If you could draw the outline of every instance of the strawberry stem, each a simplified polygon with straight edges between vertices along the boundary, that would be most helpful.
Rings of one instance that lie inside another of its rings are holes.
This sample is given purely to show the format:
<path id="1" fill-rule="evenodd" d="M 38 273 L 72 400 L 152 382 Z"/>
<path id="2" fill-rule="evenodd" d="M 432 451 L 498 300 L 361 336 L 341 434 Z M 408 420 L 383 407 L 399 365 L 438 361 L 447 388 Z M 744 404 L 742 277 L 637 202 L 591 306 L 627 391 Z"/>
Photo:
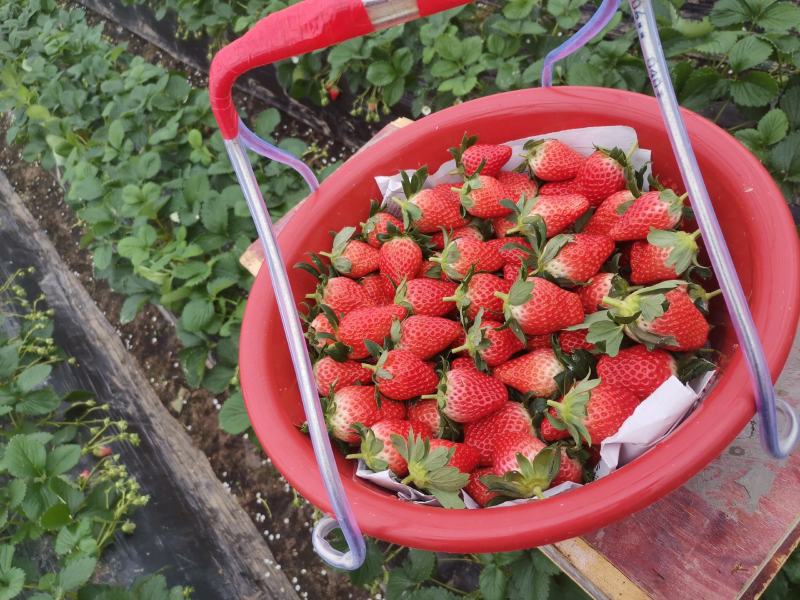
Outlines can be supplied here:
<path id="1" fill-rule="evenodd" d="M 624 301 L 608 296 L 604 296 L 602 300 L 602 304 L 611 307 L 622 309 L 628 307 Z"/>
<path id="2" fill-rule="evenodd" d="M 693 232 L 694 233 L 689 234 L 689 238 L 693 240 L 695 240 L 699 237 L 700 233 L 700 231 L 699 229 Z"/>
<path id="3" fill-rule="evenodd" d="M 533 494 L 538 498 L 540 499 L 544 499 L 544 496 L 542 490 L 540 486 L 536 486 L 533 490 Z"/>
<path id="4" fill-rule="evenodd" d="M 706 293 L 705 297 L 707 301 L 717 296 L 721 295 L 722 291 L 721 289 L 714 290 L 716 291 Z"/>

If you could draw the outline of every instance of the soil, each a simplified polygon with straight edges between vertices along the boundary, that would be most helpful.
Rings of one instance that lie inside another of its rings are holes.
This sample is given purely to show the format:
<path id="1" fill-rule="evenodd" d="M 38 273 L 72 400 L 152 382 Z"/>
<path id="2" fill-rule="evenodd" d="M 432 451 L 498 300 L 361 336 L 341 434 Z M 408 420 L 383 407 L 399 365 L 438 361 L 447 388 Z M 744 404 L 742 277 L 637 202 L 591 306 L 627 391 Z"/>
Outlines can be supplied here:
<path id="1" fill-rule="evenodd" d="M 0 142 L 0 167 L 68 265 L 115 328 L 133 357 L 137 360 L 162 402 L 186 429 L 196 446 L 206 454 L 217 476 L 243 506 L 266 539 L 276 560 L 302 597 L 319 598 L 367 598 L 366 590 L 354 588 L 346 577 L 327 568 L 317 557 L 312 548 L 310 533 L 315 509 L 295 493 L 258 446 L 246 436 L 228 436 L 218 426 L 218 411 L 224 399 L 202 389 L 192 390 L 187 386 L 178 362 L 179 343 L 175 335 L 170 315 L 151 305 L 146 306 L 132 322 L 121 325 L 118 316 L 125 298 L 110 289 L 107 283 L 94 277 L 90 252 L 80 246 L 81 226 L 64 200 L 64 190 L 56 177 L 36 164 L 27 163 L 20 157 L 19 149 Z M 149 60 L 185 72 L 187 68 L 151 45 L 129 34 L 122 28 L 112 24 L 105 29 L 117 41 L 127 41 L 129 50 Z M 337 160 L 346 158 L 346 150 L 338 144 L 310 139 L 311 130 L 284 118 L 276 135 L 299 137 L 310 143 L 316 142 L 324 154 Z M 238 101 L 252 115 L 267 107 L 242 94 Z M 206 84 L 205 74 L 189 72 L 189 82 L 200 88 Z M 87 21 L 99 22 L 97 16 L 87 13 Z M 3 123 L 0 132 L 4 135 L 7 124 Z"/>

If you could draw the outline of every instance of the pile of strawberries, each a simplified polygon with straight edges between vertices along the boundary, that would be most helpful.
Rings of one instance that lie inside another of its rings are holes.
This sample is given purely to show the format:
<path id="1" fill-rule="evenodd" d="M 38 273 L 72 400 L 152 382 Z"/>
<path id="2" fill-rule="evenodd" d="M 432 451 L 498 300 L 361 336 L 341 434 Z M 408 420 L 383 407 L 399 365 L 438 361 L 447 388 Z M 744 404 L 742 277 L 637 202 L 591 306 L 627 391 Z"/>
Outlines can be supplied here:
<path id="1" fill-rule="evenodd" d="M 388 469 L 404 482 L 435 496 L 444 507 L 463 507 L 462 489 L 482 506 L 512 498 L 541 497 L 544 490 L 564 482 L 590 482 L 602 441 L 614 434 L 640 403 L 673 374 L 685 381 L 713 366 L 707 346 L 709 294 L 691 280 L 708 272 L 697 263 L 697 232 L 684 232 L 685 198 L 651 180 L 652 191 L 641 193 L 642 172 L 635 172 L 622 149 L 598 149 L 587 158 L 555 138 L 527 142 L 523 162 L 515 171 L 503 170 L 513 151 L 506 145 L 481 144 L 466 136 L 459 147 L 451 149 L 462 183 L 425 187 L 427 168 L 402 176 L 405 199 L 395 199 L 398 217 L 374 205 L 368 221 L 335 234 L 331 251 L 311 255 L 312 263 L 300 265 L 321 279 L 309 307 L 307 335 L 330 435 L 341 443 L 349 458 L 361 458 L 373 472 Z"/>

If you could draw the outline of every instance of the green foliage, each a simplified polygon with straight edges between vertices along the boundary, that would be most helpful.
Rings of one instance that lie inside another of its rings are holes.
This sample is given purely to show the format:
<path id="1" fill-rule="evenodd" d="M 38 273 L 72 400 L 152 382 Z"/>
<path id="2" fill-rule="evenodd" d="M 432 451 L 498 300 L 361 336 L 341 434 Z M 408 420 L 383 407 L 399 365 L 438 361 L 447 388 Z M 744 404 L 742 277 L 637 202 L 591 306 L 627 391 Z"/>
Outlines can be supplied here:
<path id="1" fill-rule="evenodd" d="M 127 431 L 127 422 L 110 420 L 107 405 L 98 405 L 89 393 L 77 391 L 60 396 L 46 383 L 53 367 L 67 360 L 53 342 L 52 311 L 42 309 L 42 297 L 30 301 L 18 281 L 21 271 L 0 285 L 0 363 L 0 513 L 0 599 L 9 600 L 25 593 L 38 600 L 119 598 L 124 599 L 179 600 L 190 592 L 179 587 L 169 589 L 162 575 L 141 578 L 129 588 L 89 585 L 103 550 L 120 533 L 130 534 L 136 529 L 129 516 L 149 500 L 109 446 L 119 441 L 137 446 L 138 435 Z"/>

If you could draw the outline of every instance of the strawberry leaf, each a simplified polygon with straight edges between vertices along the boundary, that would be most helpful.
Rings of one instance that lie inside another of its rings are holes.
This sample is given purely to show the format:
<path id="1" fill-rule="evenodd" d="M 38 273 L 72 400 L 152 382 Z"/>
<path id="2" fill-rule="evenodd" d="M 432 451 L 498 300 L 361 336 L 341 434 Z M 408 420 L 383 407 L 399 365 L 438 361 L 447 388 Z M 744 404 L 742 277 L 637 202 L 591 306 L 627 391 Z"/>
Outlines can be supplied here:
<path id="1" fill-rule="evenodd" d="M 510 290 L 508 296 L 508 304 L 512 306 L 519 306 L 524 304 L 531 299 L 531 295 L 535 285 L 533 281 L 520 280 L 515 281 Z"/>
<path id="2" fill-rule="evenodd" d="M 641 313 L 641 317 L 646 321 L 651 321 L 663 315 L 669 304 L 666 298 L 663 294 L 650 295 L 642 296 L 639 301 L 639 306 Z"/>
<path id="3" fill-rule="evenodd" d="M 609 319 L 601 319 L 591 323 L 586 339 L 588 342 L 593 344 L 610 356 L 616 356 L 624 338 L 624 326 L 617 323 Z"/>

